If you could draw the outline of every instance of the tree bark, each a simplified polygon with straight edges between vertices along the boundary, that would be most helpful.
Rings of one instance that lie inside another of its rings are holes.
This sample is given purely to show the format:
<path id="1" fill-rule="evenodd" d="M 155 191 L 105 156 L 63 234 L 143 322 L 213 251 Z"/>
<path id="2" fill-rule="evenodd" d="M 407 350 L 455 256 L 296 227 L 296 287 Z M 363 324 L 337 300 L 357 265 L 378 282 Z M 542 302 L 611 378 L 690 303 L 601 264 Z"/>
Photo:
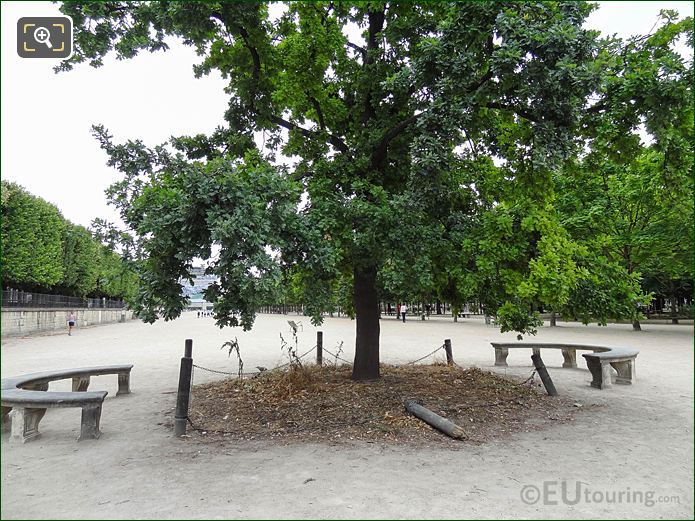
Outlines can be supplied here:
<path id="1" fill-rule="evenodd" d="M 379 378 L 379 337 L 380 333 L 379 314 L 379 305 L 376 287 L 376 278 L 377 272 L 376 267 L 363 268 L 355 267 L 354 272 L 354 297 L 356 321 L 356 349 L 353 368 L 352 379 L 357 381 L 374 380 Z"/>
<path id="2" fill-rule="evenodd" d="M 669 285 L 670 286 L 671 300 L 670 315 L 672 324 L 679 324 L 677 316 L 678 308 L 676 287 L 672 280 Z"/>
<path id="3" fill-rule="evenodd" d="M 634 319 L 632 324 L 633 326 L 633 330 L 636 331 L 641 331 L 641 325 L 639 321 L 640 320 Z"/>
<path id="4" fill-rule="evenodd" d="M 556 312 L 552 311 L 550 315 L 550 327 L 555 327 L 557 326 L 556 321 Z"/>

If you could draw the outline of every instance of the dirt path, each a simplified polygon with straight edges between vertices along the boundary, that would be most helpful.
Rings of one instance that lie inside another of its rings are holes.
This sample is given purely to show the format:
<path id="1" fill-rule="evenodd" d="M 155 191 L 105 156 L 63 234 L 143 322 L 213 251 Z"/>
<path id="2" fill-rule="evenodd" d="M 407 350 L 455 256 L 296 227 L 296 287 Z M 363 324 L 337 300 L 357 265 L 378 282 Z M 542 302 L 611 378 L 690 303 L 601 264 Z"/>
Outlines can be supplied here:
<path id="1" fill-rule="evenodd" d="M 84 329 L 73 334 L 3 340 L 1 355 L 2 377 L 42 370 L 104 364 L 133 363 L 132 395 L 115 398 L 115 377 L 94 377 L 89 388 L 109 390 L 101 420 L 103 435 L 99 440 L 76 443 L 81 412 L 77 409 L 49 410 L 41 424 L 42 438 L 25 445 L 9 445 L 6 431 L 2 438 L 2 518 L 206 518 L 555 518 L 693 518 L 693 326 L 645 325 L 643 332 L 633 333 L 629 325 L 593 327 L 562 323 L 558 328 L 541 328 L 537 340 L 629 346 L 639 349 L 636 384 L 599 391 L 588 387 L 589 375 L 580 356 L 577 369 L 561 369 L 562 355 L 554 351 L 542 354 L 559 391 L 588 408 L 575 422 L 482 445 L 465 444 L 457 451 L 436 447 L 420 449 L 378 445 L 274 445 L 230 440 L 214 443 L 175 439 L 166 424 L 174 404 L 178 365 L 185 337 L 193 338 L 195 364 L 232 372 L 237 366 L 218 346 L 236 335 L 247 367 L 276 365 L 282 361 L 278 333 L 290 336 L 286 320 L 301 320 L 300 353 L 315 344 L 315 330 L 304 316 L 261 315 L 252 333 L 217 329 L 211 320 L 188 315 L 172 323 L 160 323 L 150 326 L 135 322 Z M 456 362 L 495 370 L 491 340 L 515 338 L 477 320 L 440 320 L 400 322 L 388 318 L 382 321 L 382 362 L 401 363 L 419 358 L 451 337 Z M 332 351 L 342 339 L 345 359 L 353 358 L 354 321 L 328 318 L 323 326 L 325 347 Z M 530 354 L 520 350 L 509 353 L 507 373 L 524 377 L 531 373 Z M 196 370 L 196 384 L 220 377 Z M 68 389 L 68 382 L 58 382 L 51 389 Z M 562 480 L 569 487 L 563 503 Z M 534 494 L 545 489 L 545 503 Z M 579 501 L 574 501 L 577 482 L 580 489 Z"/>

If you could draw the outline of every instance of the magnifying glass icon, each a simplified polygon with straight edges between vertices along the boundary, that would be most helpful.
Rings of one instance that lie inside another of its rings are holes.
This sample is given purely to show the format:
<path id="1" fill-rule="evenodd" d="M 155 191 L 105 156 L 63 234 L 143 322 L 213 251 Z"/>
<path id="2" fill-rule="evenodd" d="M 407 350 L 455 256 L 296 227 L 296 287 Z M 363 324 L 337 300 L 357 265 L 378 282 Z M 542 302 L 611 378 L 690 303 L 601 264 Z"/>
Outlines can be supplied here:
<path id="1" fill-rule="evenodd" d="M 42 26 L 35 29 L 34 33 L 34 37 L 37 42 L 44 43 L 50 50 L 52 47 L 50 40 L 50 32 L 44 27 Z"/>

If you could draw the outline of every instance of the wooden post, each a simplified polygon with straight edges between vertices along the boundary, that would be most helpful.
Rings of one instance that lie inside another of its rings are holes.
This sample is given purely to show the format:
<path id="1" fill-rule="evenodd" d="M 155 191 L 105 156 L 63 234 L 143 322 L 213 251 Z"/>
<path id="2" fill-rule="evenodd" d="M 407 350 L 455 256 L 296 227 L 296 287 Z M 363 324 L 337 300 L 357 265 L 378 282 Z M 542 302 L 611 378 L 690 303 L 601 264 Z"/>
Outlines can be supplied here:
<path id="1" fill-rule="evenodd" d="M 420 405 L 414 400 L 405 400 L 404 405 L 407 411 L 437 429 L 451 437 L 457 439 L 461 439 L 466 437 L 465 431 L 459 426 L 428 409 Z"/>
<path id="2" fill-rule="evenodd" d="M 192 371 L 192 347 L 193 343 L 192 339 L 186 339 L 185 344 L 185 350 L 184 357 L 181 358 L 180 372 L 174 423 L 175 431 L 175 436 L 179 437 L 186 434 L 191 383 Z"/>
<path id="3" fill-rule="evenodd" d="M 451 340 L 449 339 L 445 339 L 444 343 L 444 347 L 446 354 L 447 361 L 447 365 L 454 365 L 454 362 L 452 352 Z"/>
<path id="4" fill-rule="evenodd" d="M 538 373 L 544 385 L 549 396 L 556 396 L 558 395 L 557 391 L 547 370 L 539 354 L 533 354 L 531 358 Z"/>
<path id="5" fill-rule="evenodd" d="M 323 358 L 322 354 L 323 352 L 323 332 L 321 331 L 317 331 L 316 357 L 316 361 L 317 365 L 322 366 L 322 362 Z"/>

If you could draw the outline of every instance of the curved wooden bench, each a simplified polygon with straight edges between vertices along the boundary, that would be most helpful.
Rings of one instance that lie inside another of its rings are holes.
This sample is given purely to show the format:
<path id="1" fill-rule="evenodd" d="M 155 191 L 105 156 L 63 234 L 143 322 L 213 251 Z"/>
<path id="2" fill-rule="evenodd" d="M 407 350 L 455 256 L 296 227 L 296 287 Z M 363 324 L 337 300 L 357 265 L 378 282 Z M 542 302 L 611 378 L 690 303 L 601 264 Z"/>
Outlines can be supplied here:
<path id="1" fill-rule="evenodd" d="M 495 350 L 495 366 L 508 366 L 506 361 L 509 349 L 522 348 L 531 348 L 534 354 L 540 354 L 540 349 L 560 349 L 564 358 L 563 367 L 568 368 L 576 368 L 576 350 L 582 350 L 593 352 L 582 354 L 592 375 L 591 386 L 600 389 L 612 387 L 610 370 L 612 366 L 618 373 L 615 383 L 622 384 L 631 384 L 635 377 L 635 361 L 639 351 L 634 349 L 619 347 L 557 343 L 499 343 L 495 342 L 491 343 Z"/>
<path id="2" fill-rule="evenodd" d="M 119 388 L 116 396 L 130 393 L 130 372 L 133 365 L 113 365 L 40 372 L 0 380 L 2 415 L 3 422 L 9 415 L 12 419 L 11 440 L 25 442 L 40 436 L 38 426 L 45 413 L 47 408 L 82 407 L 81 433 L 78 440 L 99 438 L 100 434 L 99 426 L 102 404 L 108 392 L 104 391 L 87 392 L 91 376 L 117 374 Z M 48 392 L 49 382 L 72 378 L 72 392 Z"/>

